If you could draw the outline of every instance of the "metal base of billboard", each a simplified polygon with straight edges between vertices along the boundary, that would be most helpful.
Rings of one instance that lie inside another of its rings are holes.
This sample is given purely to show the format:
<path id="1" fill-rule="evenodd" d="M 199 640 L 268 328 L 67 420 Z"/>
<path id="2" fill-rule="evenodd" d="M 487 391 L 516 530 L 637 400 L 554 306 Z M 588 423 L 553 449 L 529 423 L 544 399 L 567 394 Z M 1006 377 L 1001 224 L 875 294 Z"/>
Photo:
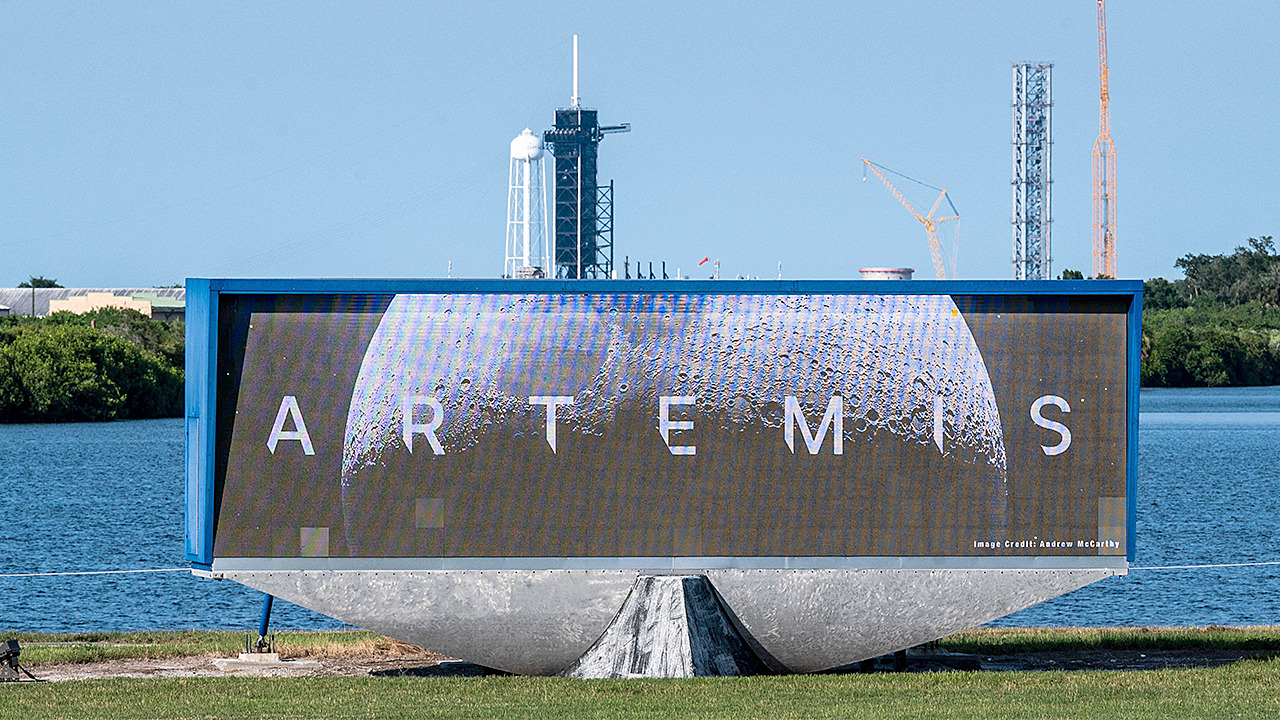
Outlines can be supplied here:
<path id="1" fill-rule="evenodd" d="M 550 675 L 566 673 L 598 645 L 612 625 L 628 626 L 619 616 L 643 617 L 648 613 L 623 609 L 639 578 L 656 573 L 638 570 L 431 570 L 363 569 L 359 570 L 221 569 L 216 566 L 210 576 L 224 577 L 360 627 L 477 664 L 519 674 Z M 706 569 L 695 573 L 705 577 L 726 617 L 769 671 L 802 673 L 825 670 L 888 654 L 968 629 L 1111 576 L 1126 574 L 1123 567 L 1078 568 Z"/>
<path id="2" fill-rule="evenodd" d="M 758 655 L 758 647 L 734 619 L 731 610 L 724 605 L 707 577 L 702 575 L 640 575 L 621 609 L 596 643 L 563 674 L 570 677 L 598 678 L 736 676 L 767 674 L 770 670 Z"/>

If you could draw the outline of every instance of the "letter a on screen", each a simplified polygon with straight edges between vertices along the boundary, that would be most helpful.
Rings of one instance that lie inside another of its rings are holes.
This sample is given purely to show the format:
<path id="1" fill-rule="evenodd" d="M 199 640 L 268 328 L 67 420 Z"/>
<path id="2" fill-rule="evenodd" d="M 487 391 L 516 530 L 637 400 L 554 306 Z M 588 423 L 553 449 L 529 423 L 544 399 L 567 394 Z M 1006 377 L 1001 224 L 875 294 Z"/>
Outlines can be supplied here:
<path id="1" fill-rule="evenodd" d="M 267 442 L 267 446 L 271 454 L 275 452 L 278 442 L 282 440 L 295 440 L 300 441 L 304 454 L 309 456 L 314 454 L 313 446 L 295 396 L 284 396 L 280 406 Z M 286 432 L 283 427 L 287 417 L 292 417 L 296 430 Z"/>

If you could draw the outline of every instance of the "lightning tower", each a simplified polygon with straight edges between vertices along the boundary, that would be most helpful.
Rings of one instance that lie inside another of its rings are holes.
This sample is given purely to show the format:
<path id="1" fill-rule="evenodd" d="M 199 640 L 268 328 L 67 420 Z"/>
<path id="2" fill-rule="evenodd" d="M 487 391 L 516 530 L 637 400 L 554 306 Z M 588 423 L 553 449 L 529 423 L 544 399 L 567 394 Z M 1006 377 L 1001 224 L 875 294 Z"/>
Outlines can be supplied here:
<path id="1" fill-rule="evenodd" d="M 1013 278 L 1018 280 L 1051 278 L 1051 137 L 1051 63 L 1036 63 L 1022 62 L 1013 64 Z"/>
<path id="2" fill-rule="evenodd" d="M 629 132 L 629 124 L 600 126 L 596 110 L 581 107 L 578 89 L 578 38 L 575 34 L 573 46 L 573 90 L 570 107 L 555 110 L 555 127 L 544 132 L 543 139 L 555 157 L 554 222 L 554 261 L 556 277 L 573 279 L 610 278 L 613 272 L 613 185 L 600 186 L 597 179 L 598 146 L 605 134 Z"/>
<path id="3" fill-rule="evenodd" d="M 1099 134 L 1093 149 L 1092 158 L 1093 199 L 1092 248 L 1093 253 L 1092 272 L 1095 278 L 1117 278 L 1116 219 L 1116 152 L 1110 135 L 1109 110 L 1109 70 L 1108 65 L 1105 14 L 1105 0 L 1097 0 L 1100 89 L 1100 109 Z"/>

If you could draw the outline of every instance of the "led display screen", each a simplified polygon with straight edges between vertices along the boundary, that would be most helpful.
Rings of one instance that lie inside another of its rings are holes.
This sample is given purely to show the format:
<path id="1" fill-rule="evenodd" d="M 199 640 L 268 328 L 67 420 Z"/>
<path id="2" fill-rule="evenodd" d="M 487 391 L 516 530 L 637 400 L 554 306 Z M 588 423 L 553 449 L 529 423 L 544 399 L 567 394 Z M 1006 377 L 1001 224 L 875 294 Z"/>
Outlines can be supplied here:
<path id="1" fill-rule="evenodd" d="M 1088 556 L 1125 554 L 1128 409 L 1127 296 L 696 293 L 474 293 L 377 295 L 224 295 L 218 311 L 216 557 L 525 558 Z"/>

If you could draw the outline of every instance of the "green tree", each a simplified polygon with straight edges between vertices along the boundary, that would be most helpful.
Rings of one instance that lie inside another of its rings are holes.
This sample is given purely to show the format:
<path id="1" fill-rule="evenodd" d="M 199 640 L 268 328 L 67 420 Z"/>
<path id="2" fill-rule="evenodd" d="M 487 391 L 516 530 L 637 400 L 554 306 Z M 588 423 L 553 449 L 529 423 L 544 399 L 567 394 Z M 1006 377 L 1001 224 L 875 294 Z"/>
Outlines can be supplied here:
<path id="1" fill-rule="evenodd" d="M 1144 309 L 1168 309 L 1182 307 L 1186 307 L 1187 303 L 1183 288 L 1183 281 L 1171 282 L 1163 278 L 1155 278 L 1144 282 L 1144 290 L 1143 305 Z"/>
<path id="2" fill-rule="evenodd" d="M 1172 325 L 1162 329 L 1151 338 L 1150 351 L 1142 360 L 1141 379 L 1143 385 L 1162 387 L 1180 387 L 1192 385 L 1192 375 L 1186 370 L 1185 359 L 1193 346 L 1190 332 L 1183 325 Z"/>
<path id="3" fill-rule="evenodd" d="M 127 341 L 146 352 L 161 356 L 175 368 L 184 367 L 185 325 L 180 322 L 170 323 L 152 319 L 133 309 L 103 307 L 81 314 L 60 312 L 49 315 L 45 322 L 51 325 L 73 325 L 90 326 L 104 333 Z"/>
<path id="4" fill-rule="evenodd" d="M 1066 280 L 1083 280 L 1084 276 L 1083 272 L 1078 270 L 1066 269 L 1064 268 L 1060 275 L 1059 279 Z"/>
<path id="5" fill-rule="evenodd" d="M 1233 385 L 1238 378 L 1239 369 L 1242 364 L 1243 349 L 1238 337 L 1216 328 L 1201 328 L 1194 335 L 1195 341 L 1187 353 L 1185 361 L 1186 369 L 1197 386 L 1219 387 Z"/>
<path id="6" fill-rule="evenodd" d="M 1280 384 L 1280 259 L 1271 235 L 1249 239 L 1230 254 L 1186 254 L 1174 263 L 1187 277 L 1172 282 L 1159 277 L 1144 283 L 1142 358 L 1142 383 L 1149 386 L 1203 386 Z"/>
<path id="7" fill-rule="evenodd" d="M 56 422 L 61 421 L 94 421 L 131 418 L 162 417 L 180 415 L 182 406 L 182 374 L 161 359 L 119 338 L 107 335 L 93 328 L 74 324 L 56 324 L 45 327 L 23 329 L 0 348 L 0 410 L 8 421 Z"/>
<path id="8" fill-rule="evenodd" d="M 1280 259 L 1271 236 L 1262 236 L 1258 238 L 1248 238 L 1245 246 L 1238 246 L 1231 255 L 1188 254 L 1177 260 L 1174 265 L 1184 271 L 1187 294 L 1192 298 L 1207 296 L 1228 304 L 1237 305 L 1252 301 L 1272 305 L 1280 303 Z"/>
<path id="9" fill-rule="evenodd" d="M 27 281 L 19 282 L 18 288 L 60 288 L 64 286 L 58 284 L 56 280 L 46 278 L 42 276 L 32 276 Z"/>
<path id="10" fill-rule="evenodd" d="M 5 352 L 6 343 L 0 342 L 0 422 L 17 422 L 21 420 L 24 409 L 30 406 L 29 398 L 19 378 L 10 354 Z M 4 340 L 6 336 L 0 336 L 0 341 Z"/>

